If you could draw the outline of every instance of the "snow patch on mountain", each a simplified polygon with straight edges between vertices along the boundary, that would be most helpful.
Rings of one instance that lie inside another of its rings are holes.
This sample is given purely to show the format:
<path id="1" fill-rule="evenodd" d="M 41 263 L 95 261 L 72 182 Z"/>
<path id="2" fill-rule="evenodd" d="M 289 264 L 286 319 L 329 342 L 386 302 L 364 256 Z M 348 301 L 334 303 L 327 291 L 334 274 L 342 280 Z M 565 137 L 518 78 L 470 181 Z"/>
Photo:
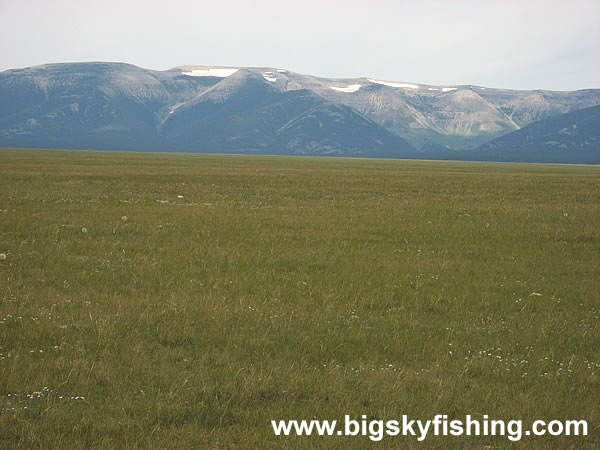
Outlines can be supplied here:
<path id="1" fill-rule="evenodd" d="M 182 72 L 182 75 L 191 76 L 195 76 L 206 77 L 208 76 L 224 78 L 229 76 L 233 74 L 239 70 L 236 68 L 210 68 L 206 69 L 194 69 L 188 72 Z"/>
<path id="2" fill-rule="evenodd" d="M 356 92 L 361 88 L 361 85 L 357 84 L 352 84 L 354 85 L 349 85 L 346 87 L 338 87 L 330 86 L 330 88 L 339 92 L 351 93 Z"/>
<path id="3" fill-rule="evenodd" d="M 406 88 L 413 89 L 417 89 L 420 87 L 417 85 L 407 83 L 389 82 L 372 79 L 368 79 L 368 81 L 372 83 L 384 85 L 389 87 Z"/>
<path id="4" fill-rule="evenodd" d="M 457 90 L 457 88 L 453 87 L 455 88 L 444 87 L 446 88 L 442 88 L 442 92 L 447 92 Z"/>

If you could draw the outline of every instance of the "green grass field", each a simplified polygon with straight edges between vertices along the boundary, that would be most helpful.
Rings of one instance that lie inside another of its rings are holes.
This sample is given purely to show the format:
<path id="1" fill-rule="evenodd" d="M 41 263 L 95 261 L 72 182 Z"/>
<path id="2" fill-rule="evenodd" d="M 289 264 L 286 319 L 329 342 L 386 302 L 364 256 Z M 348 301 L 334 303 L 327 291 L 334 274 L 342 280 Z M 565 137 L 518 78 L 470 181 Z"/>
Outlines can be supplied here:
<path id="1" fill-rule="evenodd" d="M 238 447 L 248 448 L 481 447 L 600 448 L 600 167 L 311 158 L 0 150 L 0 253 L 7 255 L 0 263 L 0 445 L 4 447 Z M 462 419 L 466 414 L 501 419 L 545 420 L 586 419 L 589 424 L 589 436 L 529 437 L 514 443 L 503 437 L 428 437 L 422 444 L 413 437 L 385 437 L 379 444 L 364 437 L 275 437 L 270 419 L 343 419 L 345 414 L 385 420 L 407 415 L 424 421 L 439 413 Z"/>

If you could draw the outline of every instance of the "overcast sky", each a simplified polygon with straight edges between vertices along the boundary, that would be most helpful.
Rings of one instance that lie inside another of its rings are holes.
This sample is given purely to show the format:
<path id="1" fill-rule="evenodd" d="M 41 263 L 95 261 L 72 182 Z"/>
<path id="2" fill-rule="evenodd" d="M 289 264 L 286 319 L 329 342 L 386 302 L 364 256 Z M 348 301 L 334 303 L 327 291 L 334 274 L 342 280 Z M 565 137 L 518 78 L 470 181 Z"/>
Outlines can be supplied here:
<path id="1" fill-rule="evenodd" d="M 395 1 L 389 0 L 304 1 L 288 0 L 245 1 L 237 0 L 183 1 L 129 0 L 0 0 L 0 70 L 56 62 L 87 61 L 119 61 L 159 70 L 187 64 L 238 66 L 268 66 L 328 77 L 352 77 L 367 76 L 381 79 L 442 85 L 471 84 L 504 88 L 569 90 L 600 87 L 600 0 L 491 1 L 479 0 L 436 1 L 432 0 Z"/>

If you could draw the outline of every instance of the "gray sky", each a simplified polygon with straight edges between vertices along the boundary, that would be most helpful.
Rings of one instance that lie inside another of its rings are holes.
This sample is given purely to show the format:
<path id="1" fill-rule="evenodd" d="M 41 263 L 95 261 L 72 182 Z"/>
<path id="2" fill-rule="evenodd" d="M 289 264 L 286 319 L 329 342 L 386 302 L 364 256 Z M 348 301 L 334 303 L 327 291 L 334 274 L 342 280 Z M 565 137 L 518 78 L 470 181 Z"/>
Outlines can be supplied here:
<path id="1" fill-rule="evenodd" d="M 600 0 L 445 1 L 425 0 L 402 1 L 380 0 L 343 1 L 323 0 L 210 1 L 104 0 L 0 0 L 0 70 L 54 62 L 89 61 L 119 61 L 159 70 L 187 64 L 239 66 L 269 66 L 328 77 L 352 77 L 367 76 L 381 79 L 443 85 L 470 84 L 504 88 L 569 90 L 600 87 Z"/>

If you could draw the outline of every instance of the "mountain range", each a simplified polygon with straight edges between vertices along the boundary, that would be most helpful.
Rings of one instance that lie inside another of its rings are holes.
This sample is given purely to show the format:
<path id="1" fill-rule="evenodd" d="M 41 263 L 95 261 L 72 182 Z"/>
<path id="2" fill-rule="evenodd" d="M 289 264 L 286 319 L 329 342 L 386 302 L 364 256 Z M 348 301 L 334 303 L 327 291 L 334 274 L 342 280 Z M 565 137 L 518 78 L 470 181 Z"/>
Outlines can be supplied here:
<path id="1" fill-rule="evenodd" d="M 181 66 L 165 71 L 154 71 L 127 64 L 95 62 L 52 64 L 0 72 L 0 147 L 67 148 L 222 153 L 241 153 L 484 160 L 600 163 L 600 88 L 569 92 L 511 90 L 469 85 L 436 86 L 369 78 L 323 78 L 275 68 L 243 68 L 200 66 Z"/>

